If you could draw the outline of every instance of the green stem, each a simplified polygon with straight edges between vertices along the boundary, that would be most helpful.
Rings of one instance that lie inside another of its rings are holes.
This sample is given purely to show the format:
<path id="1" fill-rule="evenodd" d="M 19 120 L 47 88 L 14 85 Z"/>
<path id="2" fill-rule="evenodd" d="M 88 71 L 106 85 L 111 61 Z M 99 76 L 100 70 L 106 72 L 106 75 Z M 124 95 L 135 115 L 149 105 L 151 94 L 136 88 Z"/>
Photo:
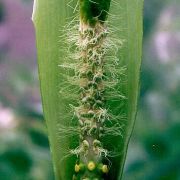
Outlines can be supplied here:
<path id="1" fill-rule="evenodd" d="M 76 163 L 75 168 L 75 173 L 72 179 L 102 179 L 108 172 L 108 165 L 105 163 L 103 163 L 103 156 L 106 157 L 107 155 L 107 150 L 103 148 L 100 138 L 102 134 L 104 123 L 107 119 L 105 104 L 105 99 L 104 94 L 106 77 L 104 69 L 104 57 L 106 53 L 105 43 L 107 34 L 107 29 L 104 24 L 107 14 L 107 10 L 109 10 L 110 1 L 106 1 L 103 5 L 102 2 L 97 0 L 95 1 L 86 1 L 80 0 L 80 14 L 79 37 L 78 47 L 79 51 L 79 60 L 82 65 L 80 69 L 78 69 L 76 73 L 80 79 L 80 98 L 79 107 L 76 108 L 76 114 L 78 118 L 80 127 L 81 128 L 80 143 L 79 149 L 75 152 L 79 157 Z"/>

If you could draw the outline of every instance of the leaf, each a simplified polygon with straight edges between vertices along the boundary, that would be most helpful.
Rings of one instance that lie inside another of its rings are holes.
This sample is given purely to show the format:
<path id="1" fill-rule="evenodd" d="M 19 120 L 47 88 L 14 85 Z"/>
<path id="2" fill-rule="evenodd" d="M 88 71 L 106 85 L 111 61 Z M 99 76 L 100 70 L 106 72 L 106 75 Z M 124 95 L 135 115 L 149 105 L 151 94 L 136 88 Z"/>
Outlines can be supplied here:
<path id="1" fill-rule="evenodd" d="M 74 165 L 76 160 L 76 156 L 70 156 L 69 149 L 77 146 L 79 141 L 78 137 L 74 136 L 66 136 L 61 133 L 66 132 L 66 128 L 71 122 L 71 118 L 66 115 L 71 111 L 69 104 L 72 103 L 59 93 L 60 87 L 65 83 L 66 83 L 63 77 L 64 71 L 59 66 L 60 63 L 65 61 L 66 54 L 62 52 L 63 46 L 63 41 L 62 36 L 64 27 L 67 21 L 73 14 L 73 10 L 67 4 L 71 1 L 63 0 L 35 0 L 34 4 L 33 21 L 35 26 L 36 34 L 38 58 L 39 74 L 41 92 L 44 115 L 48 129 L 48 133 L 55 173 L 55 178 L 58 180 L 66 180 L 71 179 L 74 171 Z M 139 78 L 141 59 L 142 47 L 142 14 L 143 0 L 120 0 L 117 5 L 114 0 L 111 5 L 110 14 L 116 14 L 115 17 L 109 15 L 109 21 L 111 21 L 115 28 L 119 30 L 114 32 L 120 39 L 124 39 L 125 41 L 119 52 L 119 56 L 122 62 L 121 65 L 127 67 L 126 74 L 124 79 L 125 83 L 120 84 L 120 93 L 125 94 L 126 98 L 122 105 L 122 100 L 109 103 L 110 106 L 114 108 L 114 112 L 118 114 L 121 110 L 125 115 L 126 119 L 122 138 L 104 139 L 104 144 L 108 146 L 117 147 L 119 154 L 113 157 L 109 158 L 112 164 L 113 168 L 111 168 L 108 179 L 111 180 L 120 179 L 121 177 L 125 160 L 128 143 L 133 129 L 137 105 L 137 99 L 139 91 Z M 64 131 L 60 131 L 58 126 L 64 126 Z M 76 5 L 76 2 L 72 1 L 72 4 Z"/>

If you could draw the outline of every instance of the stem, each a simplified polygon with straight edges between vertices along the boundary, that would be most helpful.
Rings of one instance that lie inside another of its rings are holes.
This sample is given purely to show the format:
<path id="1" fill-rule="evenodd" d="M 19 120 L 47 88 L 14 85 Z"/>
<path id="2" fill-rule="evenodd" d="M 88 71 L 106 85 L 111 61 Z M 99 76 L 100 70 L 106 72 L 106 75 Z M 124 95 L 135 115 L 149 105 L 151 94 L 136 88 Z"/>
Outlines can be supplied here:
<path id="1" fill-rule="evenodd" d="M 103 156 L 107 156 L 107 150 L 102 148 L 103 146 L 100 140 L 101 134 L 102 136 L 104 122 L 107 120 L 106 113 L 104 91 L 105 93 L 105 86 L 106 76 L 104 70 L 104 57 L 106 53 L 105 43 L 108 32 L 106 27 L 103 21 L 105 20 L 106 16 L 104 13 L 104 9 L 102 10 L 99 2 L 95 2 L 85 1 L 86 2 L 81 1 L 80 8 L 81 17 L 80 21 L 79 30 L 79 39 L 78 46 L 80 58 L 79 59 L 82 65 L 80 69 L 78 69 L 76 73 L 80 78 L 80 98 L 79 107 L 76 108 L 76 114 L 78 118 L 81 130 L 80 141 L 80 145 L 77 153 L 79 157 L 75 166 L 75 173 L 72 179 L 102 179 L 108 172 L 108 165 L 103 162 Z M 98 17 L 93 16 L 98 14 L 96 13 L 100 13 Z M 109 9 L 109 5 L 105 8 Z"/>

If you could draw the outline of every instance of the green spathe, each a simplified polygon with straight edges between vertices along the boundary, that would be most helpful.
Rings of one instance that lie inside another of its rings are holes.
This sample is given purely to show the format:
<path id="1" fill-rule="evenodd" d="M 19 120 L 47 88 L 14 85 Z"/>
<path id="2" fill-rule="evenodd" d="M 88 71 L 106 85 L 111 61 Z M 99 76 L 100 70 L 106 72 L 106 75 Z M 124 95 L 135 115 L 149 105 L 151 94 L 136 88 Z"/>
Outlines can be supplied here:
<path id="1" fill-rule="evenodd" d="M 81 19 L 83 22 L 88 24 L 92 26 L 98 21 L 100 21 L 102 23 L 106 20 L 110 6 L 110 4 L 111 0 L 80 0 L 80 13 Z"/>
<path id="2" fill-rule="evenodd" d="M 68 88 L 67 92 L 64 96 L 60 95 L 60 85 L 66 84 L 66 79 L 64 78 L 65 70 L 59 67 L 60 64 L 66 63 L 67 52 L 63 50 L 65 46 L 64 39 L 65 32 L 64 27 L 68 24 L 68 28 L 72 31 L 71 22 L 72 16 L 79 16 L 79 12 L 75 11 L 73 12 L 71 7 L 68 6 L 68 2 L 74 2 L 70 4 L 74 9 L 78 0 L 35 0 L 34 3 L 33 20 L 35 25 L 38 55 L 39 74 L 44 115 L 48 129 L 48 135 L 50 142 L 55 175 L 55 180 L 67 180 L 72 179 L 77 158 L 76 156 L 71 156 L 70 150 L 77 147 L 78 138 L 73 131 L 78 131 L 74 126 L 70 127 L 69 126 L 72 117 L 66 114 L 73 110 L 69 106 L 72 89 Z M 123 165 L 124 165 L 128 142 L 132 131 L 136 113 L 137 98 L 139 86 L 139 76 L 141 60 L 142 40 L 142 14 L 143 0 L 118 0 L 111 2 L 110 13 L 114 16 L 109 16 L 108 21 L 110 24 L 114 35 L 117 39 L 122 38 L 126 40 L 123 46 L 119 52 L 118 57 L 123 61 L 115 67 L 119 71 L 123 65 L 127 68 L 126 75 L 123 80 L 127 83 L 122 84 L 122 82 L 118 83 L 120 87 L 119 91 L 124 93 L 127 97 L 125 106 L 121 106 L 120 101 L 113 101 L 109 103 L 109 107 L 118 115 L 121 109 L 127 118 L 127 119 L 123 121 L 125 125 L 123 129 L 123 138 L 119 137 L 106 139 L 102 138 L 102 145 L 114 150 L 114 145 L 119 153 L 119 156 L 114 156 L 110 159 L 112 166 L 108 173 L 108 180 L 120 180 L 122 175 Z M 58 129 L 60 124 L 66 131 L 69 127 L 72 131 L 69 135 Z M 84 20 L 89 21 L 87 16 L 81 14 L 81 18 L 84 17 Z M 85 7 L 81 6 L 83 13 Z M 107 0 L 103 0 L 106 4 Z M 91 14 L 91 20 L 93 19 Z M 73 30 L 70 35 L 73 34 Z"/>

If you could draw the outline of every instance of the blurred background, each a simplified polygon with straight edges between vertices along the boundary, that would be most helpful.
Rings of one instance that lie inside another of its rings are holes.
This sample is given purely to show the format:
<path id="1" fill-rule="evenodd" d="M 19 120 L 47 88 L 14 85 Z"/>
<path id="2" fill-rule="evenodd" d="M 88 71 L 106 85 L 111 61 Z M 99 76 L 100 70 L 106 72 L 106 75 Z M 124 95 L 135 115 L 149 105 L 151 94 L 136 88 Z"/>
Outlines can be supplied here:
<path id="1" fill-rule="evenodd" d="M 141 71 L 141 88 L 137 118 L 132 138 L 129 146 L 124 173 L 123 180 L 180 180 L 180 75 L 180 1 L 166 0 L 145 0 L 144 15 L 144 25 L 143 60 Z M 31 19 L 33 0 L 0 0 L 0 180 L 54 180 L 51 160 L 45 124 L 43 118 L 39 88 L 37 68 L 34 31 Z"/>

